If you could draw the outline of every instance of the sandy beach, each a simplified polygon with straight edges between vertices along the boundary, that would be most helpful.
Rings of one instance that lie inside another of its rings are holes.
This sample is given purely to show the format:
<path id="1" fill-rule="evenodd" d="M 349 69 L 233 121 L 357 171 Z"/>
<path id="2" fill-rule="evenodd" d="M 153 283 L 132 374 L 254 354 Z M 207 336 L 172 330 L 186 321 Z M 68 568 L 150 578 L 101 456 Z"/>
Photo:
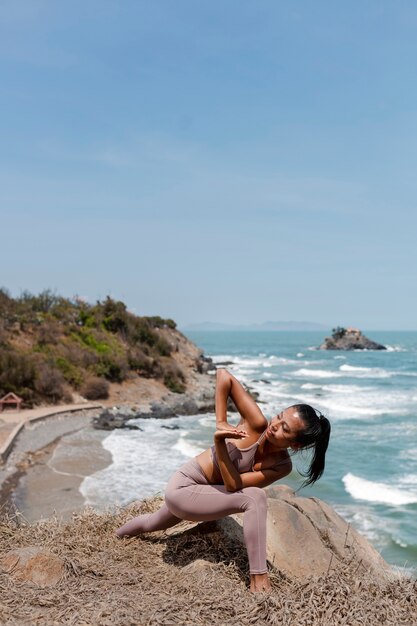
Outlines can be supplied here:
<path id="1" fill-rule="evenodd" d="M 0 505 L 3 511 L 19 511 L 29 523 L 56 514 L 64 519 L 70 519 L 73 512 L 84 509 L 84 499 L 80 493 L 79 488 L 84 478 L 105 467 L 111 463 L 111 455 L 102 447 L 101 442 L 109 433 L 94 429 L 91 424 L 93 418 L 101 411 L 94 409 L 72 413 L 66 413 L 46 418 L 31 424 L 27 424 L 17 437 L 12 450 L 6 462 L 0 469 Z"/>

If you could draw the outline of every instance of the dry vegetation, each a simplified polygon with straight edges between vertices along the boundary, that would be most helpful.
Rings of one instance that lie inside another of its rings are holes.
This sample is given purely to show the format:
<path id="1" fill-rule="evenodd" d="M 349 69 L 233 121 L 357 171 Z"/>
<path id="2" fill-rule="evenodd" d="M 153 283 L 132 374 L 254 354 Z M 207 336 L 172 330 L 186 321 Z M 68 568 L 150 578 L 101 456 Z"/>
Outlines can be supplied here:
<path id="1" fill-rule="evenodd" d="M 7 574 L 0 575 L 0 623 L 4 626 L 70 624 L 79 626 L 96 625 L 233 625 L 354 626 L 412 625 L 417 623 L 416 581 L 406 579 L 377 584 L 366 578 L 356 563 L 343 572 L 331 571 L 327 576 L 302 582 L 289 580 L 276 571 L 272 572 L 273 592 L 269 595 L 253 595 L 248 592 L 247 563 L 245 551 L 240 544 L 227 540 L 218 532 L 198 533 L 194 532 L 168 536 L 163 533 L 153 533 L 143 537 L 120 540 L 114 536 L 114 529 L 139 511 L 151 511 L 161 503 L 155 500 L 123 510 L 115 516 L 88 511 L 75 515 L 71 523 L 63 523 L 56 519 L 30 526 L 23 525 L 20 517 L 3 520 L 0 529 L 2 537 L 2 554 L 15 547 L 29 545 L 44 546 L 66 561 L 66 576 L 56 587 L 40 588 L 30 583 L 16 582 Z M 196 559 L 203 559 L 211 563 L 201 570 L 191 565 Z"/>
<path id="2" fill-rule="evenodd" d="M 185 376 L 174 357 L 181 336 L 173 320 L 157 317 L 139 317 L 127 311 L 126 305 L 109 297 L 92 305 L 78 299 L 70 300 L 46 291 L 36 295 L 25 293 L 15 299 L 4 289 L 0 289 L 0 396 L 8 392 L 14 392 L 24 399 L 26 406 L 42 403 L 70 402 L 73 391 L 85 393 L 87 398 L 98 399 L 108 397 L 108 383 L 122 383 L 132 377 L 157 378 L 171 391 L 182 394 L 185 390 Z"/>

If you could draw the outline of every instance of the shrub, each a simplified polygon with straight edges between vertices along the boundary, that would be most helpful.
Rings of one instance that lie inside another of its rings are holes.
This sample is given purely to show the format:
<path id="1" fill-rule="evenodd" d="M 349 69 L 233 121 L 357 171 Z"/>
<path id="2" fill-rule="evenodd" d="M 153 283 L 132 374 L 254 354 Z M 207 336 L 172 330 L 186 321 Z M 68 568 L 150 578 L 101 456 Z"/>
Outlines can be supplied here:
<path id="1" fill-rule="evenodd" d="M 346 329 L 339 326 L 333 329 L 332 330 L 332 336 L 335 340 L 340 339 L 347 333 Z"/>
<path id="2" fill-rule="evenodd" d="M 48 344 L 57 345 L 60 333 L 60 329 L 56 321 L 47 321 L 45 320 L 41 325 L 39 329 L 38 338 L 38 342 L 41 347 Z"/>
<path id="3" fill-rule="evenodd" d="M 95 365 L 94 370 L 97 375 L 105 377 L 108 381 L 119 383 L 123 382 L 126 378 L 128 371 L 128 364 L 122 357 L 118 358 L 111 355 L 106 355 L 101 358 L 99 362 Z"/>
<path id="4" fill-rule="evenodd" d="M 176 329 L 176 325 L 175 321 L 169 318 L 167 319 L 162 318 L 159 316 L 145 316 L 141 318 L 146 321 L 151 327 L 156 328 L 163 328 L 167 327 L 172 329 Z"/>
<path id="5" fill-rule="evenodd" d="M 56 364 L 58 368 L 67 382 L 76 388 L 79 388 L 83 381 L 83 377 L 81 371 L 72 363 L 63 357 L 56 357 Z"/>
<path id="6" fill-rule="evenodd" d="M 129 315 L 126 310 L 126 306 L 123 302 L 114 300 L 108 296 L 103 303 L 98 303 L 98 306 L 101 306 L 103 318 L 103 325 L 105 329 L 113 333 L 116 333 L 122 331 L 126 331 L 128 327 L 128 319 Z"/>
<path id="7" fill-rule="evenodd" d="M 185 377 L 181 369 L 177 366 L 173 364 L 168 364 L 170 365 L 165 366 L 163 376 L 163 381 L 166 387 L 172 391 L 176 393 L 184 393 L 186 389 L 185 382 Z"/>
<path id="8" fill-rule="evenodd" d="M 130 369 L 135 370 L 137 374 L 144 377 L 149 378 L 153 376 L 155 371 L 154 364 L 154 360 L 145 354 L 145 352 L 138 347 L 134 347 L 129 349 L 127 353 L 128 363 Z"/>
<path id="9" fill-rule="evenodd" d="M 36 371 L 34 359 L 27 355 L 16 353 L 6 349 L 0 349 L 0 392 L 2 395 L 11 391 L 26 398 L 26 391 L 34 386 Z"/>
<path id="10" fill-rule="evenodd" d="M 60 371 L 49 364 L 40 361 L 36 369 L 35 389 L 40 395 L 45 396 L 53 402 L 56 402 L 60 400 L 65 396 L 64 379 Z"/>
<path id="11" fill-rule="evenodd" d="M 109 396 L 109 385 L 108 381 L 102 378 L 94 377 L 90 377 L 85 383 L 81 389 L 81 395 L 87 399 L 92 400 L 107 399 Z"/>
<path id="12" fill-rule="evenodd" d="M 83 328 L 77 333 L 77 337 L 88 347 L 92 349 L 99 354 L 105 354 L 111 352 L 111 347 L 107 342 L 102 340 L 102 337 L 99 337 L 98 333 L 94 332 L 94 330 L 88 330 Z"/>

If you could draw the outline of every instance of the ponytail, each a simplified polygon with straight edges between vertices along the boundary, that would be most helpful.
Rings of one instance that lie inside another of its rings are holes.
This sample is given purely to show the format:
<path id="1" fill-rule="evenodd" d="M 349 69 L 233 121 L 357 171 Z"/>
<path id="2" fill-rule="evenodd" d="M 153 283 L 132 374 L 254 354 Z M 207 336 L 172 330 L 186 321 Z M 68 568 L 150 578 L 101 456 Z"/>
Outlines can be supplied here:
<path id="1" fill-rule="evenodd" d="M 318 412 L 309 405 L 302 404 L 291 407 L 297 410 L 300 418 L 306 425 L 305 429 L 298 434 L 296 441 L 300 446 L 301 449 L 313 449 L 313 455 L 309 466 L 306 472 L 301 474 L 307 479 L 303 482 L 302 487 L 315 483 L 322 475 L 325 467 L 325 455 L 328 447 L 331 430 L 331 426 L 329 421 L 322 413 Z"/>

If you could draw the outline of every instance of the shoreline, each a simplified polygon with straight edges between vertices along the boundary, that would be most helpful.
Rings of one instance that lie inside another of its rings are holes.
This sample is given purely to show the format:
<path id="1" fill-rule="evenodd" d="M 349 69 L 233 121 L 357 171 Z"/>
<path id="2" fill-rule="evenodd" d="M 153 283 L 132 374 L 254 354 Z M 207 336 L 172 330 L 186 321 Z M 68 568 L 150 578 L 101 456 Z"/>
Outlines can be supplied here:
<path id="1" fill-rule="evenodd" d="M 85 508 L 85 500 L 79 490 L 84 478 L 111 464 L 112 460 L 111 454 L 102 447 L 101 442 L 110 433 L 93 429 L 92 420 L 100 411 L 93 409 L 84 409 L 76 414 L 65 412 L 26 425 L 17 436 L 12 450 L 5 462 L 0 468 L 0 509 L 2 513 L 22 515 L 29 523 L 57 514 L 64 519 L 70 519 L 73 513 Z"/>
<path id="2" fill-rule="evenodd" d="M 93 428 L 92 421 L 106 410 L 113 408 L 126 415 L 124 421 L 136 415 L 161 418 L 174 416 L 179 413 L 193 413 L 213 405 L 214 379 L 212 375 L 191 371 L 188 382 L 189 388 L 187 394 L 178 394 L 168 391 L 159 381 L 142 379 L 119 385 L 112 385 L 110 397 L 102 402 L 43 407 L 18 413 L 8 412 L 0 414 L 0 450 L 8 449 L 0 466 L 0 511 L 18 511 L 30 521 L 47 518 L 57 512 L 66 519 L 71 517 L 73 512 L 83 510 L 87 505 L 79 488 L 85 478 L 112 464 L 112 454 L 101 445 L 103 440 L 109 436 L 113 427 L 108 430 Z"/>

